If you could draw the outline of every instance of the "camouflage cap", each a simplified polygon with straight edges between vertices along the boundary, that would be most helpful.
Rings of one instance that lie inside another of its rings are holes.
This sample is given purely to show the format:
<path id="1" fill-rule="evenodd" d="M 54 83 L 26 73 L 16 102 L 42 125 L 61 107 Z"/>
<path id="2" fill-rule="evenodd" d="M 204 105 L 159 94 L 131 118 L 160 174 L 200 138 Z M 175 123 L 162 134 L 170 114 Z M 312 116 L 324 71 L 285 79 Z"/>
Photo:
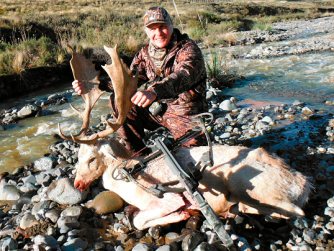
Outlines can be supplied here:
<path id="1" fill-rule="evenodd" d="M 167 23 L 173 25 L 171 18 L 167 11 L 164 8 L 160 7 L 153 7 L 146 11 L 146 12 L 144 16 L 144 26 L 146 27 L 151 24 L 156 23 Z"/>

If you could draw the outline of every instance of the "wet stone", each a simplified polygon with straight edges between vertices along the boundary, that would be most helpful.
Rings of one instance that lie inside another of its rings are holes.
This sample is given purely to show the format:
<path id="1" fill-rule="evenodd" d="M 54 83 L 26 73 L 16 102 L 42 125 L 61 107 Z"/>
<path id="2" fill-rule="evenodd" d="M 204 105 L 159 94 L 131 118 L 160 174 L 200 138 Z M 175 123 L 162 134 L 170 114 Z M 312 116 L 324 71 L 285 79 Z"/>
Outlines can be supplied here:
<path id="1" fill-rule="evenodd" d="M 236 240 L 237 246 L 241 249 L 239 250 L 246 251 L 251 251 L 252 249 L 248 242 L 245 238 L 241 237 L 237 237 L 239 238 Z"/>
<path id="2" fill-rule="evenodd" d="M 149 244 L 140 243 L 136 245 L 135 245 L 132 250 L 133 251 L 153 251 L 157 248 L 153 248 L 156 246 Z"/>
<path id="3" fill-rule="evenodd" d="M 37 203 L 33 206 L 32 213 L 34 215 L 35 215 L 42 210 L 48 210 L 50 206 L 51 202 L 52 201 L 46 200 L 48 201 L 41 201 Z"/>
<path id="4" fill-rule="evenodd" d="M 203 242 L 197 246 L 194 250 L 195 251 L 217 251 L 217 250 L 214 246 L 209 244 L 210 243 Z"/>
<path id="5" fill-rule="evenodd" d="M 19 118 L 23 118 L 35 115 L 39 110 L 40 109 L 37 105 L 33 104 L 28 104 L 18 111 L 17 115 Z"/>
<path id="6" fill-rule="evenodd" d="M 326 215 L 331 216 L 329 217 L 334 217 L 334 208 L 330 207 L 326 207 L 324 213 Z"/>
<path id="7" fill-rule="evenodd" d="M 34 239 L 34 243 L 38 245 L 41 245 L 46 247 L 50 247 L 51 249 L 55 249 L 60 248 L 58 243 L 57 241 L 54 237 L 46 235 L 37 235 Z"/>
<path id="8" fill-rule="evenodd" d="M 52 169 L 54 165 L 53 159 L 49 157 L 43 157 L 39 159 L 34 162 L 34 166 L 36 171 L 42 171 L 50 169 Z"/>
<path id="9" fill-rule="evenodd" d="M 230 100 L 224 100 L 219 106 L 220 109 L 224 111 L 231 111 L 237 109 L 237 106 Z"/>
<path id="10" fill-rule="evenodd" d="M 157 226 L 149 228 L 148 232 L 151 236 L 154 239 L 158 239 L 160 236 L 160 234 L 162 230 L 161 226 Z"/>
<path id="11" fill-rule="evenodd" d="M 61 213 L 61 217 L 65 217 L 70 216 L 79 217 L 81 214 L 83 210 L 82 207 L 78 206 L 71 206 L 73 207 L 68 207 L 64 210 Z"/>
<path id="12" fill-rule="evenodd" d="M 306 242 L 313 245 L 316 243 L 317 235 L 315 231 L 310 229 L 304 229 L 303 233 L 303 237 Z"/>
<path id="13" fill-rule="evenodd" d="M 329 199 L 328 198 L 327 203 L 328 207 L 334 208 L 334 197 L 333 197 Z"/>
<path id="14" fill-rule="evenodd" d="M 27 213 L 27 215 L 26 213 L 22 219 L 21 218 L 20 224 L 20 228 L 25 229 L 26 229 L 35 225 L 38 225 L 39 223 L 35 216 L 29 213 Z"/>
<path id="15" fill-rule="evenodd" d="M 89 191 L 82 191 L 75 189 L 73 183 L 73 179 L 65 178 L 54 181 L 49 187 L 47 192 L 50 199 L 60 204 L 71 205 L 79 203 L 85 200 L 87 196 L 88 192 Z"/>
<path id="16" fill-rule="evenodd" d="M 57 224 L 60 229 L 59 232 L 62 234 L 64 234 L 68 232 L 73 229 L 78 228 L 80 227 L 80 223 L 77 218 L 78 217 L 63 216 L 58 219 Z"/>
<path id="17" fill-rule="evenodd" d="M 80 250 L 85 250 L 88 245 L 87 241 L 84 240 L 80 238 L 73 238 L 75 239 L 69 238 L 63 245 L 62 247 L 61 247 L 63 251 L 67 251 Z"/>
<path id="18" fill-rule="evenodd" d="M 0 240 L 1 249 L 4 250 L 14 250 L 18 248 L 18 245 L 17 241 L 9 237 L 5 237 L 4 239 Z"/>
<path id="19" fill-rule="evenodd" d="M 94 200 L 88 202 L 86 205 L 87 208 L 94 208 L 95 212 L 99 214 L 106 214 L 117 211 L 118 210 L 123 207 L 123 201 L 120 196 L 115 193 L 111 191 L 104 191 L 100 193 L 93 199 Z"/>
<path id="20" fill-rule="evenodd" d="M 183 239 L 182 244 L 182 250 L 187 251 L 193 250 L 195 248 L 202 242 L 203 242 L 205 238 L 203 234 L 197 231 L 195 231 L 190 234 L 189 234 Z"/>

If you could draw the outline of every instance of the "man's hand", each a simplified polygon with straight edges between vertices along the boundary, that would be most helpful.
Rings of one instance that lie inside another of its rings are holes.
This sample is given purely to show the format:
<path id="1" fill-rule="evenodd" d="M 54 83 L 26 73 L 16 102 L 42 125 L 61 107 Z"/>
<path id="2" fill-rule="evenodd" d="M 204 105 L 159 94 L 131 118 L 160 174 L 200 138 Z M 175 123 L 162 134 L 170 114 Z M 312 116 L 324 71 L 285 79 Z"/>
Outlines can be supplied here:
<path id="1" fill-rule="evenodd" d="M 78 95 L 81 95 L 82 93 L 82 84 L 77 80 L 75 80 L 72 82 L 72 86 L 76 93 L 77 91 Z"/>
<path id="2" fill-rule="evenodd" d="M 146 90 L 148 91 L 138 91 L 132 96 L 131 101 L 136 105 L 140 107 L 146 107 L 153 103 L 154 102 L 156 98 L 156 94 L 154 92 L 150 91 Z"/>

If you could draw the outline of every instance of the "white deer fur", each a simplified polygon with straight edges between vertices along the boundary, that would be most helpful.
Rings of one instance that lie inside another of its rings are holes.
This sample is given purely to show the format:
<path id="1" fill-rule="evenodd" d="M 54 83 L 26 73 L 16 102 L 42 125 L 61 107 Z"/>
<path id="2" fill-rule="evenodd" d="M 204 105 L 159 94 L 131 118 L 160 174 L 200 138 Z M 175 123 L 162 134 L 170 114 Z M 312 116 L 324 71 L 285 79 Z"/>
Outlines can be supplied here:
<path id="1" fill-rule="evenodd" d="M 305 215 L 301 207 L 306 203 L 311 187 L 310 183 L 305 176 L 284 164 L 282 159 L 271 156 L 262 148 L 254 149 L 236 146 L 214 145 L 213 152 L 214 166 L 205 170 L 199 188 L 211 206 L 217 214 L 235 213 L 239 212 L 256 214 L 271 215 L 275 217 L 286 218 L 296 215 Z M 103 183 L 105 188 L 116 193 L 128 203 L 137 207 L 141 211 L 134 217 L 134 224 L 137 229 L 144 229 L 154 226 L 178 222 L 189 218 L 191 210 L 198 209 L 188 193 L 179 194 L 175 193 L 167 193 L 160 199 L 148 193 L 134 183 L 113 179 L 112 173 L 119 163 L 129 157 L 130 153 L 122 144 L 115 140 L 100 139 L 93 145 L 81 144 L 75 182 L 75 187 L 82 190 L 87 189 L 92 181 L 103 175 Z M 149 187 L 155 184 L 176 180 L 176 176 L 172 174 L 162 156 L 150 162 L 144 173 L 138 176 L 138 181 L 142 184 Z M 182 148 L 177 151 L 178 158 L 186 165 L 189 161 L 196 163 L 209 148 L 204 147 Z M 139 160 L 131 160 L 132 164 Z"/>

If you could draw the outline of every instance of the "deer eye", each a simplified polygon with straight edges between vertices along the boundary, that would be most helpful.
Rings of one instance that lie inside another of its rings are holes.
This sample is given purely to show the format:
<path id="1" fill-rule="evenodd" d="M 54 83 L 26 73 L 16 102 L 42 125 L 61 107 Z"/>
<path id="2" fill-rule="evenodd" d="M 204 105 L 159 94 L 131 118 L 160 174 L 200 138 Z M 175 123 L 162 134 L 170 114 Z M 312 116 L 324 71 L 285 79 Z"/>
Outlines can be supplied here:
<path id="1" fill-rule="evenodd" d="M 92 158 L 89 160 L 89 164 L 93 163 L 96 159 L 97 158 Z"/>

